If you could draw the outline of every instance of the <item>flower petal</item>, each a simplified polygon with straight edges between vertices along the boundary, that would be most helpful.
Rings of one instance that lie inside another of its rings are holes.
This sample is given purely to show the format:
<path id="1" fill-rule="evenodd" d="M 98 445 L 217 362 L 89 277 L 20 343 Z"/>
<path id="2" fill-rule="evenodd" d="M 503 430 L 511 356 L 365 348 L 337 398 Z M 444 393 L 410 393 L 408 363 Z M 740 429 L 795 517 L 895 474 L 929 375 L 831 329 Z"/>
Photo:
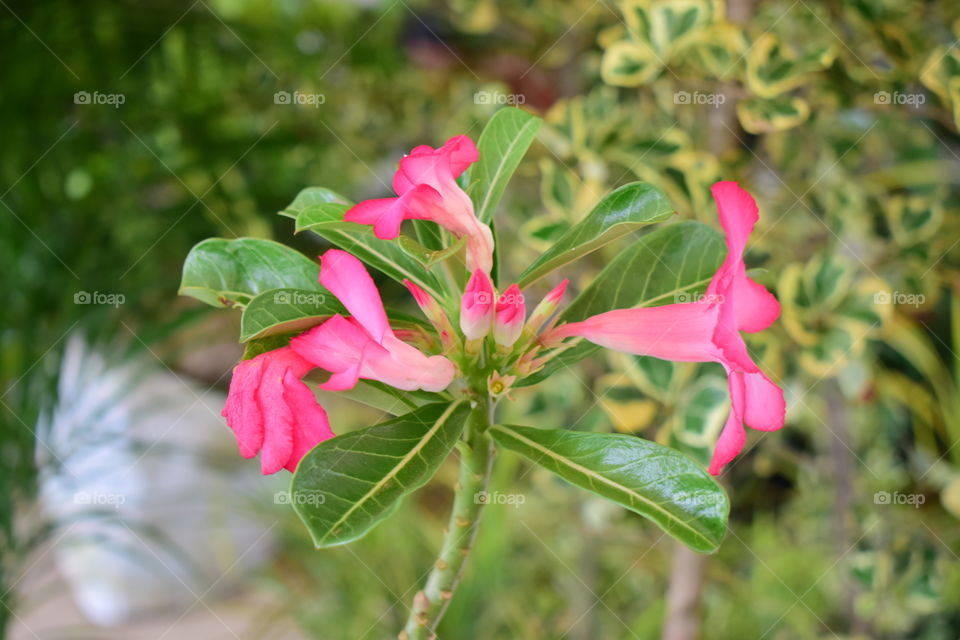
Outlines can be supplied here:
<path id="1" fill-rule="evenodd" d="M 731 400 L 731 409 L 724 427 L 716 443 L 708 471 L 713 475 L 719 475 L 725 465 L 734 459 L 742 450 L 746 441 L 746 435 L 743 425 L 742 413 L 744 402 L 744 384 L 742 375 L 738 372 L 731 372 L 728 377 Z"/>
<path id="2" fill-rule="evenodd" d="M 291 340 L 290 346 L 299 355 L 317 367 L 324 369 L 332 374 L 326 382 L 319 385 L 322 389 L 334 391 L 352 389 L 361 375 L 362 362 L 370 353 L 380 351 L 385 352 L 354 319 L 348 319 L 336 314 L 323 323 L 299 335 Z"/>
<path id="3" fill-rule="evenodd" d="M 297 465 L 304 455 L 320 442 L 335 437 L 331 429 L 326 411 L 318 404 L 312 391 L 298 378 L 289 370 L 284 374 L 283 385 L 283 397 L 293 416 L 294 422 L 294 427 L 292 431 L 292 451 L 284 468 L 292 472 L 296 470 Z"/>
<path id="4" fill-rule="evenodd" d="M 743 374 L 745 400 L 743 417 L 747 425 L 754 429 L 765 431 L 777 430 L 783 427 L 785 416 L 785 401 L 782 389 L 761 372 Z"/>
<path id="5" fill-rule="evenodd" d="M 383 349 L 370 349 L 364 355 L 361 366 L 360 377 L 377 380 L 402 390 L 422 390 L 438 392 L 447 388 L 453 380 L 456 370 L 452 362 L 443 356 L 429 356 L 391 335 L 385 337 Z"/>
<path id="6" fill-rule="evenodd" d="M 262 446 L 264 436 L 263 429 L 263 418 L 256 400 L 256 391 L 261 379 L 263 360 L 259 358 L 243 361 L 234 367 L 227 399 L 222 414 L 235 435 L 240 454 L 245 458 L 253 458 Z"/>
<path id="7" fill-rule="evenodd" d="M 382 340 L 384 335 L 392 333 L 387 318 L 380 295 L 373 280 L 361 262 L 349 253 L 335 249 L 330 249 L 321 258 L 320 282 L 341 301 L 350 313 L 378 344 Z"/>
<path id="8" fill-rule="evenodd" d="M 581 336 L 598 345 L 619 351 L 640 355 L 647 355 L 667 360 L 700 362 L 715 361 L 719 359 L 719 352 L 713 341 L 713 334 L 719 306 L 700 302 L 672 304 L 656 307 L 614 310 L 591 317 L 586 320 L 562 325 L 544 334 L 544 340 L 548 341 L 574 336 Z"/>

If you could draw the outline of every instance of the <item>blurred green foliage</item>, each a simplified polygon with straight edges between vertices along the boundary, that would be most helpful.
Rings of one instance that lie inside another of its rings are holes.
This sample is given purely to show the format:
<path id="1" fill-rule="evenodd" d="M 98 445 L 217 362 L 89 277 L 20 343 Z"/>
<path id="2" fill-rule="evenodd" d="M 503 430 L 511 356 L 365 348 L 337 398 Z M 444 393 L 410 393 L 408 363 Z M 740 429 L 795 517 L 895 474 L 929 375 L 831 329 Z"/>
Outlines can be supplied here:
<path id="1" fill-rule="evenodd" d="M 292 238 L 292 222 L 274 214 L 307 184 L 332 185 L 355 200 L 384 194 L 394 159 L 414 145 L 478 130 L 503 98 L 544 113 L 548 122 L 511 188 L 499 234 L 519 237 L 525 248 L 505 255 L 504 273 L 516 275 L 611 188 L 639 178 L 663 188 L 681 216 L 715 223 L 708 187 L 718 179 L 740 179 L 762 206 L 748 264 L 783 303 L 783 322 L 750 344 L 761 364 L 788 387 L 788 427 L 758 438 L 724 477 L 734 506 L 728 541 L 707 563 L 701 610 L 703 638 L 948 638 L 958 634 L 960 479 L 960 346 L 958 177 L 960 173 L 960 6 L 946 0 L 918 3 L 665 0 L 380 2 L 110 1 L 40 3 L 6 0 L 2 13 L 4 151 L 0 158 L 0 266 L 7 279 L 0 357 L 4 387 L 0 505 L 4 582 L 11 585 L 34 538 L 15 534 L 13 516 L 33 499 L 33 424 L 51 394 L 62 337 L 74 328 L 152 345 L 207 317 L 175 298 L 179 268 L 190 246 L 209 235 Z M 672 547 L 639 518 L 611 510 L 505 454 L 495 484 L 539 496 L 518 507 L 490 507 L 473 563 L 441 629 L 441 637 L 656 637 L 663 621 Z M 292 514 L 285 520 L 283 553 L 259 583 L 280 594 L 305 632 L 344 638 L 381 637 L 398 629 L 417 578 L 433 557 L 454 474 L 452 468 L 397 512 L 394 522 L 351 548 L 316 554 Z M 517 392 L 504 413 L 533 414 L 542 426 L 627 431 L 672 444 L 703 460 L 725 414 L 723 383 L 714 369 L 613 356 L 564 372 L 547 387 Z M 577 287 L 619 250 L 617 244 L 568 270 Z M 126 301 L 118 308 L 74 303 L 77 292 L 119 293 Z M 278 91 L 325 95 L 319 107 L 274 103 Z M 124 94 L 123 105 L 75 104 L 74 93 Z M 881 493 L 924 497 L 923 505 L 886 504 Z M 292 244 L 310 254 L 322 248 L 299 235 Z"/>

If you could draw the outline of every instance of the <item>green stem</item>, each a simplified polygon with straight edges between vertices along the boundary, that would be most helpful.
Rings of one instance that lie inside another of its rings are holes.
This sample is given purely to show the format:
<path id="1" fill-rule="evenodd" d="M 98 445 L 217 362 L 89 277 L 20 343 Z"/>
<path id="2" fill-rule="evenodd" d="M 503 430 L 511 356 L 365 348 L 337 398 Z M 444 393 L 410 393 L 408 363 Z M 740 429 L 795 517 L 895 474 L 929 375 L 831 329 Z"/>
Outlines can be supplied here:
<path id="1" fill-rule="evenodd" d="M 423 589 L 416 594 L 405 628 L 399 635 L 400 640 L 434 640 L 439 623 L 447 609 L 462 576 L 475 539 L 482 508 L 486 500 L 480 498 L 481 493 L 486 491 L 491 471 L 494 451 L 492 442 L 485 433 L 491 422 L 493 408 L 489 399 L 484 395 L 469 417 L 464 440 L 461 444 L 459 478 L 455 490 L 454 501 L 440 553 Z"/>

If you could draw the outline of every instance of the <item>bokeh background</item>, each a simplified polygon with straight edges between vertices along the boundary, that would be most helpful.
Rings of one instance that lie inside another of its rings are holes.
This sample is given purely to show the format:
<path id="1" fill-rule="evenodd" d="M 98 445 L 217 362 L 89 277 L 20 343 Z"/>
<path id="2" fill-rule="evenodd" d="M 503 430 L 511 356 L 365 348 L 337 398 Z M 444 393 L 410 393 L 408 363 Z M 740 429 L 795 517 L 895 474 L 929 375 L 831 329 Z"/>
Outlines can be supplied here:
<path id="1" fill-rule="evenodd" d="M 747 451 L 721 476 L 734 504 L 729 535 L 718 554 L 703 558 L 678 548 L 655 527 L 502 454 L 493 484 L 525 497 L 521 504 L 488 507 L 475 556 L 440 631 L 440 638 L 954 639 L 960 637 L 960 200 L 960 5 L 949 0 L 727 0 L 519 0 L 381 0 L 88 0 L 0 0 L 0 248 L 4 288 L 0 342 L 2 441 L 0 464 L 0 623 L 10 638 L 393 638 L 437 546 L 456 473 L 447 467 L 383 526 L 355 545 L 317 553 L 283 497 L 286 478 L 259 478 L 256 465 L 241 460 L 219 415 L 237 346 L 237 316 L 177 296 L 180 264 L 192 245 L 208 236 L 273 238 L 315 256 L 325 248 L 319 237 L 294 236 L 291 220 L 275 216 L 304 186 L 329 186 L 357 200 L 382 195 L 396 159 L 412 146 L 478 132 L 498 107 L 516 105 L 547 118 L 498 215 L 506 272 L 516 274 L 611 188 L 638 179 L 664 189 L 681 217 L 716 224 L 708 187 L 718 179 L 737 179 L 757 197 L 763 215 L 750 247 L 749 266 L 783 303 L 782 321 L 748 342 L 762 364 L 788 391 L 788 424 L 780 433 L 751 434 Z M 716 369 L 610 355 L 515 395 L 504 412 L 532 425 L 638 433 L 704 459 L 727 411 L 724 379 Z M 373 423 L 378 413 L 331 398 L 338 432 Z M 617 249 L 615 245 L 568 270 L 580 289 Z"/>

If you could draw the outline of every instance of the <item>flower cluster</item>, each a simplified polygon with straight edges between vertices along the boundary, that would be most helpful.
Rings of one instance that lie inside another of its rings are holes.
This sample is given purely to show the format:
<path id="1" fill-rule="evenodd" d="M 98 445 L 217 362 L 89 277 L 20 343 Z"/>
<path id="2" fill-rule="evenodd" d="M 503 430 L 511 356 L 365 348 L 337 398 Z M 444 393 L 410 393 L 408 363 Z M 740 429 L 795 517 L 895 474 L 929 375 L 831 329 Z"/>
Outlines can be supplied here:
<path id="1" fill-rule="evenodd" d="M 515 283 L 498 293 L 491 276 L 494 245 L 490 228 L 477 218 L 470 198 L 456 181 L 478 157 L 477 147 L 467 136 L 456 136 L 437 149 L 422 145 L 400 160 L 392 185 L 397 196 L 363 201 L 345 212 L 345 221 L 373 226 L 375 235 L 382 239 L 398 238 L 403 220 L 430 220 L 463 240 L 470 276 L 460 297 L 459 308 L 447 308 L 410 280 L 404 283 L 440 339 L 423 342 L 423 351 L 412 345 L 413 337 L 392 329 L 376 286 L 360 260 L 335 248 L 322 255 L 319 282 L 341 302 L 349 315 L 336 314 L 292 339 L 288 346 L 265 353 L 236 365 L 223 415 L 234 432 L 242 455 L 248 458 L 260 453 L 263 474 L 295 469 L 300 459 L 319 442 L 334 437 L 326 413 L 302 379 L 316 368 L 330 374 L 318 387 L 332 392 L 352 389 L 360 379 L 375 380 L 402 390 L 445 391 L 456 379 L 483 380 L 490 396 L 505 394 L 514 382 L 541 369 L 546 362 L 582 338 L 611 349 L 677 361 L 718 362 L 727 370 L 732 408 L 711 461 L 710 472 L 716 474 L 741 451 L 745 440 L 744 424 L 763 431 L 781 428 L 784 418 L 784 394 L 754 363 L 739 332 L 762 331 L 779 316 L 776 298 L 746 275 L 742 252 L 759 214 L 753 199 L 733 182 L 721 182 L 712 187 L 729 252 L 700 301 L 655 307 L 612 310 L 581 321 L 554 326 L 552 320 L 568 283 L 565 279 L 540 302 L 527 319 L 524 295 Z M 459 332 L 450 319 L 457 314 Z"/>

